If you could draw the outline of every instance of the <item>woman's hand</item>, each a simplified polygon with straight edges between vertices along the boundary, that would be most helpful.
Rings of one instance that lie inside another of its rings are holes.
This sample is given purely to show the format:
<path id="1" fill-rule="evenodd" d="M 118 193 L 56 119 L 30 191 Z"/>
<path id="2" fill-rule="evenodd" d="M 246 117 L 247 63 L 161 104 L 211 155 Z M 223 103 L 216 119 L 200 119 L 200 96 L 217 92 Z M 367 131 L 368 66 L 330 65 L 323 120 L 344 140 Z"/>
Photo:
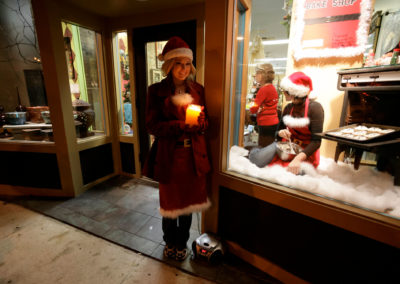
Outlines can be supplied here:
<path id="1" fill-rule="evenodd" d="M 198 117 L 197 120 L 198 123 L 193 125 L 191 124 L 186 124 L 183 122 L 182 121 L 183 125 L 181 127 L 182 130 L 186 133 L 195 133 L 203 131 L 207 126 L 207 122 L 205 112 L 202 110 L 204 110 L 204 106 L 201 107 L 201 112 L 200 112 Z"/>
<path id="2" fill-rule="evenodd" d="M 199 131 L 200 129 L 199 125 L 195 125 L 185 124 L 185 126 L 183 130 L 185 131 L 183 132 L 190 133 L 195 133 Z"/>
<path id="3" fill-rule="evenodd" d="M 206 122 L 206 118 L 205 114 L 203 110 L 204 110 L 204 106 L 201 106 L 201 112 L 199 113 L 198 120 L 198 124 L 200 128 L 203 128 L 204 127 Z"/>
<path id="4" fill-rule="evenodd" d="M 305 153 L 302 152 L 297 155 L 296 156 L 289 164 L 287 168 L 287 172 L 288 171 L 296 175 L 298 175 L 300 172 L 300 166 L 302 161 L 306 160 L 307 157 Z"/>
<path id="5" fill-rule="evenodd" d="M 289 130 L 287 129 L 283 129 L 279 131 L 278 134 L 281 138 L 285 138 L 283 139 L 289 140 L 289 139 L 291 136 L 291 134 Z"/>

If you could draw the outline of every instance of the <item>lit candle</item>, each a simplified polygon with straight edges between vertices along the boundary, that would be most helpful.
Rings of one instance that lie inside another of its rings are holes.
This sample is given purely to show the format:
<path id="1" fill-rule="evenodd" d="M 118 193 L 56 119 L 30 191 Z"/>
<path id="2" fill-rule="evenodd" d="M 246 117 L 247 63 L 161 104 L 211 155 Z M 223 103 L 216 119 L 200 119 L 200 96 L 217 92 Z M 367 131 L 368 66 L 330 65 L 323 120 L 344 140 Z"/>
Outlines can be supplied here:
<path id="1" fill-rule="evenodd" d="M 201 111 L 201 106 L 199 105 L 190 104 L 186 110 L 186 118 L 185 123 L 191 125 L 198 125 L 198 117 Z"/>

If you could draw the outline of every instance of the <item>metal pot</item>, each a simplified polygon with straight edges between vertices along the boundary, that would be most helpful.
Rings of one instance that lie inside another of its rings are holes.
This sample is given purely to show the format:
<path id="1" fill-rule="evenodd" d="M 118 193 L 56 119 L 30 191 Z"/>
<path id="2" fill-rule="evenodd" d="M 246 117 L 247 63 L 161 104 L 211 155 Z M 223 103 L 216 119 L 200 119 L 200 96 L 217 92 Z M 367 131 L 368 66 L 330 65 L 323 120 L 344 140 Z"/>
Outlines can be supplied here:
<path id="1" fill-rule="evenodd" d="M 302 149 L 298 144 L 292 143 L 291 143 L 293 151 L 291 149 L 289 142 L 278 142 L 277 145 L 277 153 L 280 159 L 284 161 L 290 161 L 294 159 L 294 157 L 302 151 Z"/>
<path id="2" fill-rule="evenodd" d="M 7 123 L 13 125 L 22 125 L 26 123 L 26 112 L 6 112 L 5 114 Z"/>

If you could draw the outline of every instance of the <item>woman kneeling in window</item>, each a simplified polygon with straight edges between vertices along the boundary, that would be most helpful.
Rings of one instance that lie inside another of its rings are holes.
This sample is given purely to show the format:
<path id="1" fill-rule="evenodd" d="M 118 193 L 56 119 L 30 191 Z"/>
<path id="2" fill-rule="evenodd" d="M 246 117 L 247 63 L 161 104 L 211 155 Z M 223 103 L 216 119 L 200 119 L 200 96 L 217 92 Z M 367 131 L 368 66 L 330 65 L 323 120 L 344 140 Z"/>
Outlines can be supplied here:
<path id="1" fill-rule="evenodd" d="M 302 150 L 291 160 L 282 161 L 277 154 L 277 141 L 264 148 L 255 148 L 250 151 L 249 156 L 250 161 L 260 167 L 268 166 L 279 164 L 287 168 L 288 171 L 299 175 L 301 162 L 309 162 L 315 167 L 319 166 L 320 155 L 319 150 L 322 139 L 314 134 L 322 132 L 324 119 L 324 113 L 322 105 L 309 96 L 312 90 L 312 82 L 311 78 L 301 72 L 295 72 L 282 80 L 281 85 L 287 99 L 292 101 L 285 108 L 282 114 L 282 119 L 278 128 L 278 137 L 283 141 L 290 141 L 299 145 Z"/>

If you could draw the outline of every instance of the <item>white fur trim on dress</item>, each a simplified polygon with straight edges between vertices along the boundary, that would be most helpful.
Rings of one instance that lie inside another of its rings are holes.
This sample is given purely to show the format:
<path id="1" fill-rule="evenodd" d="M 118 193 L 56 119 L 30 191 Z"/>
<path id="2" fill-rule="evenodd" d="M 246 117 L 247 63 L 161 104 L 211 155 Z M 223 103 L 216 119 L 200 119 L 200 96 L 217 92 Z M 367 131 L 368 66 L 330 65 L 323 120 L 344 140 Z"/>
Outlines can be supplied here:
<path id="1" fill-rule="evenodd" d="M 192 96 L 191 95 L 187 93 L 182 93 L 184 94 L 176 94 L 171 97 L 171 99 L 174 105 L 179 106 L 185 106 L 190 104 L 194 100 Z"/>
<path id="2" fill-rule="evenodd" d="M 193 53 L 191 49 L 187 48 L 176 48 L 166 53 L 165 55 L 159 54 L 158 57 L 161 61 L 166 61 L 172 58 L 179 57 L 187 57 L 193 60 Z"/>
<path id="3" fill-rule="evenodd" d="M 306 86 L 302 85 L 298 85 L 293 83 L 288 77 L 284 77 L 281 82 L 279 86 L 290 94 L 288 95 L 292 95 L 298 97 L 303 97 L 307 96 L 310 90 L 310 88 Z"/>
<path id="4" fill-rule="evenodd" d="M 311 120 L 307 117 L 296 118 L 289 115 L 285 115 L 283 118 L 283 121 L 285 125 L 290 127 L 293 128 L 305 127 L 305 126 L 309 125 L 310 121 Z"/>
<path id="5" fill-rule="evenodd" d="M 203 211 L 207 209 L 211 206 L 211 202 L 207 197 L 207 201 L 203 203 L 191 205 L 187 207 L 181 209 L 173 210 L 165 210 L 161 208 L 160 207 L 160 212 L 161 216 L 171 218 L 177 218 L 178 216 L 185 215 L 195 212 L 199 212 Z"/>

